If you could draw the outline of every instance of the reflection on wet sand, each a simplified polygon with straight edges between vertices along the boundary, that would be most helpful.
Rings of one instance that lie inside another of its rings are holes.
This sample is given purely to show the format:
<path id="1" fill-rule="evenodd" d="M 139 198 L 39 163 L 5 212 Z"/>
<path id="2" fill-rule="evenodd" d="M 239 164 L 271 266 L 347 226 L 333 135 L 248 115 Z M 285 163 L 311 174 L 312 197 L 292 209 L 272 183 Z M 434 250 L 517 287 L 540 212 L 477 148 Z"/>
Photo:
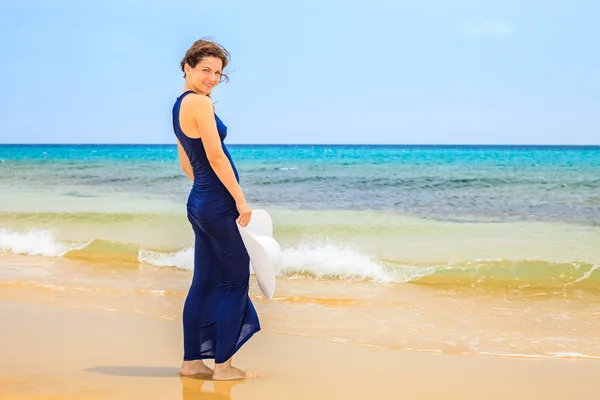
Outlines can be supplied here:
<path id="1" fill-rule="evenodd" d="M 231 400 L 231 389 L 235 386 L 244 382 L 243 380 L 223 381 L 216 381 L 205 379 L 190 377 L 180 377 L 182 385 L 182 400 Z"/>

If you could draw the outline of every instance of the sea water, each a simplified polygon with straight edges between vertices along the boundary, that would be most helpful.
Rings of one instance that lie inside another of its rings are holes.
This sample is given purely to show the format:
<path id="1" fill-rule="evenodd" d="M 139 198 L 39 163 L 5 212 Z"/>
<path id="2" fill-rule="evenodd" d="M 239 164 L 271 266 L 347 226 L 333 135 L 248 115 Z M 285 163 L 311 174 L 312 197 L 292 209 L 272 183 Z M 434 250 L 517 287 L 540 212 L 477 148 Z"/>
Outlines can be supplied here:
<path id="1" fill-rule="evenodd" d="M 321 336 L 298 321 L 319 309 L 327 317 L 323 322 L 328 337 L 344 342 L 395 348 L 485 354 L 518 354 L 528 356 L 576 355 L 600 358 L 600 345 L 591 332 L 600 332 L 600 217 L 600 147 L 522 146 L 459 146 L 229 145 L 249 205 L 270 211 L 274 221 L 274 233 L 283 250 L 283 261 L 277 272 L 281 307 L 291 307 L 295 319 L 283 323 L 272 320 L 279 331 Z M 5 284 L 25 283 L 94 289 L 116 289 L 185 295 L 193 262 L 193 235 L 185 214 L 185 203 L 192 183 L 180 169 L 175 145 L 2 145 L 0 149 L 0 278 Z M 352 327 L 359 314 L 367 332 Z M 103 265 L 102 270 L 90 272 L 89 265 Z M 449 303 L 457 314 L 448 316 Z M 263 304 L 264 312 L 275 305 Z"/>

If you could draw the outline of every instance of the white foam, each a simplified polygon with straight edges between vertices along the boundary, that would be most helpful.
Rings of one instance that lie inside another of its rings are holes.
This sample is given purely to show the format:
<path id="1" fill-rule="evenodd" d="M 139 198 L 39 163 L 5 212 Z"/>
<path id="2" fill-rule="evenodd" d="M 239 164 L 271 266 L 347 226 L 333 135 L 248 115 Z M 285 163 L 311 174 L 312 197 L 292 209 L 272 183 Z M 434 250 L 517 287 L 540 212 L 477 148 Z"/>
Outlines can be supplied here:
<path id="1" fill-rule="evenodd" d="M 595 359 L 600 359 L 600 357 L 596 356 L 592 356 L 584 354 L 577 352 L 555 352 L 557 353 L 552 353 L 553 356 L 557 358 L 576 358 Z"/>
<path id="2" fill-rule="evenodd" d="M 387 282 L 391 280 L 391 276 L 385 272 L 383 266 L 369 256 L 358 252 L 349 248 L 344 248 L 327 243 L 325 244 L 302 244 L 297 247 L 283 249 L 282 260 L 278 273 L 287 275 L 292 274 L 309 274 L 314 276 L 318 279 L 329 277 L 338 277 L 344 279 L 352 279 L 363 280 L 368 279 L 381 282 Z"/>
<path id="3" fill-rule="evenodd" d="M 541 354 L 531 354 L 511 353 L 493 352 L 489 352 L 479 351 L 474 354 L 490 356 L 502 357 L 511 358 L 530 358 L 534 359 L 563 358 L 570 358 L 593 359 L 600 359 L 600 357 L 596 356 L 592 356 L 576 352 L 561 352 Z M 467 353 L 462 354 L 472 354 L 474 353 L 465 352 Z"/>
<path id="4" fill-rule="evenodd" d="M 432 274 L 437 270 L 433 267 L 418 267 L 398 265 L 388 266 L 372 257 L 349 247 L 337 246 L 330 243 L 316 243 L 312 244 L 302 244 L 296 247 L 282 248 L 282 261 L 276 275 L 292 277 L 299 275 L 309 275 L 319 279 L 365 280 L 378 283 L 397 282 L 409 282 Z M 173 267 L 191 271 L 193 267 L 194 249 L 190 247 L 173 253 L 164 253 L 145 250 L 139 250 L 138 257 L 139 262 L 161 267 Z"/>
<path id="5" fill-rule="evenodd" d="M 364 280 L 381 283 L 392 282 L 409 282 L 434 273 L 436 269 L 432 267 L 418 267 L 398 265 L 389 266 L 367 254 L 362 253 L 349 247 L 330 243 L 310 243 L 282 249 L 282 261 L 277 274 L 291 278 L 300 275 L 309 275 L 318 279 Z M 50 257 L 62 257 L 69 251 L 86 247 L 90 243 L 68 243 L 57 241 L 52 231 L 40 229 L 32 229 L 24 233 L 0 229 L 0 253 L 8 253 Z M 185 270 L 192 271 L 194 262 L 194 250 L 192 246 L 175 252 L 167 253 L 144 250 L 138 252 L 138 262 L 161 267 L 173 267 Z"/>
<path id="6" fill-rule="evenodd" d="M 595 264 L 597 265 L 593 265 L 590 270 L 584 273 L 583 276 L 575 280 L 573 283 L 577 283 L 589 278 L 593 272 L 600 268 L 600 264 Z"/>
<path id="7" fill-rule="evenodd" d="M 317 244 L 303 244 L 297 247 L 284 249 L 279 273 L 280 275 L 303 274 L 309 273 L 319 279 L 331 277 L 348 280 L 365 280 L 382 283 L 389 282 L 406 282 L 418 279 L 435 272 L 435 268 L 423 268 L 408 266 L 387 266 L 382 262 L 369 255 L 360 252 L 354 249 L 328 243 L 321 243 Z"/>
<path id="8" fill-rule="evenodd" d="M 87 243 L 64 243 L 56 240 L 52 231 L 39 229 L 32 229 L 24 233 L 16 232 L 11 232 L 5 229 L 0 229 L 0 253 L 8 253 L 28 255 L 38 255 L 48 257 L 61 257 L 69 251 L 87 246 Z"/>
<path id="9" fill-rule="evenodd" d="M 145 263 L 161 267 L 173 267 L 191 271 L 193 270 L 194 260 L 194 248 L 190 247 L 173 253 L 164 253 L 145 250 L 140 250 L 138 253 L 138 261 L 141 263 Z"/>

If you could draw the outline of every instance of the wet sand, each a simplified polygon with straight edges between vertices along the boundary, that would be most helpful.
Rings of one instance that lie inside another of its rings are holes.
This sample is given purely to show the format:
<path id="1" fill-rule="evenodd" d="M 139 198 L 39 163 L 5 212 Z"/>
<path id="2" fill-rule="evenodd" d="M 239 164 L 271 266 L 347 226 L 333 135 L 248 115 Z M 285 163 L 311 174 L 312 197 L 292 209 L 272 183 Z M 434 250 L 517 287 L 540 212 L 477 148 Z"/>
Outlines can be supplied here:
<path id="1" fill-rule="evenodd" d="M 10 299 L 0 298 L 0 318 L 3 328 L 0 334 L 0 399 L 182 399 L 187 400 L 220 399 L 248 400 L 290 399 L 596 399 L 600 390 L 600 362 L 593 360 L 567 360 L 513 359 L 494 357 L 418 353 L 351 346 L 306 337 L 260 332 L 245 345 L 235 358 L 235 365 L 260 373 L 257 379 L 232 382 L 213 382 L 208 379 L 182 378 L 178 376 L 182 344 L 180 323 L 146 316 L 44 304 L 25 297 L 19 299 L 13 291 Z"/>

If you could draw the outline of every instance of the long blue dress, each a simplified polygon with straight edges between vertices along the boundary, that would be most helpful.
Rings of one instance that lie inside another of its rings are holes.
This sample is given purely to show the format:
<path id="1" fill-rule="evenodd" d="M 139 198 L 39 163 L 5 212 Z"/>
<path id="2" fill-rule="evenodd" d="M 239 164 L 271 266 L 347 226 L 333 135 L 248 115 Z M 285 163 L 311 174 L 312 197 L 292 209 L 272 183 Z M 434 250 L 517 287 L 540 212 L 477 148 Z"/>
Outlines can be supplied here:
<path id="1" fill-rule="evenodd" d="M 183 133 L 179 123 L 180 104 L 184 97 L 193 92 L 187 91 L 178 97 L 173 107 L 173 129 L 188 157 L 193 169 L 194 182 L 187 201 L 187 215 L 195 235 L 194 268 L 192 281 L 183 309 L 184 360 L 193 360 L 214 358 L 216 363 L 223 363 L 233 356 L 245 342 L 261 329 L 258 316 L 249 296 L 250 259 L 237 227 L 236 220 L 239 215 L 233 198 L 217 176 L 208 161 L 201 138 L 189 138 Z M 239 183 L 238 172 L 223 141 L 227 134 L 227 128 L 215 113 L 215 119 L 223 150 L 230 162 Z"/>

